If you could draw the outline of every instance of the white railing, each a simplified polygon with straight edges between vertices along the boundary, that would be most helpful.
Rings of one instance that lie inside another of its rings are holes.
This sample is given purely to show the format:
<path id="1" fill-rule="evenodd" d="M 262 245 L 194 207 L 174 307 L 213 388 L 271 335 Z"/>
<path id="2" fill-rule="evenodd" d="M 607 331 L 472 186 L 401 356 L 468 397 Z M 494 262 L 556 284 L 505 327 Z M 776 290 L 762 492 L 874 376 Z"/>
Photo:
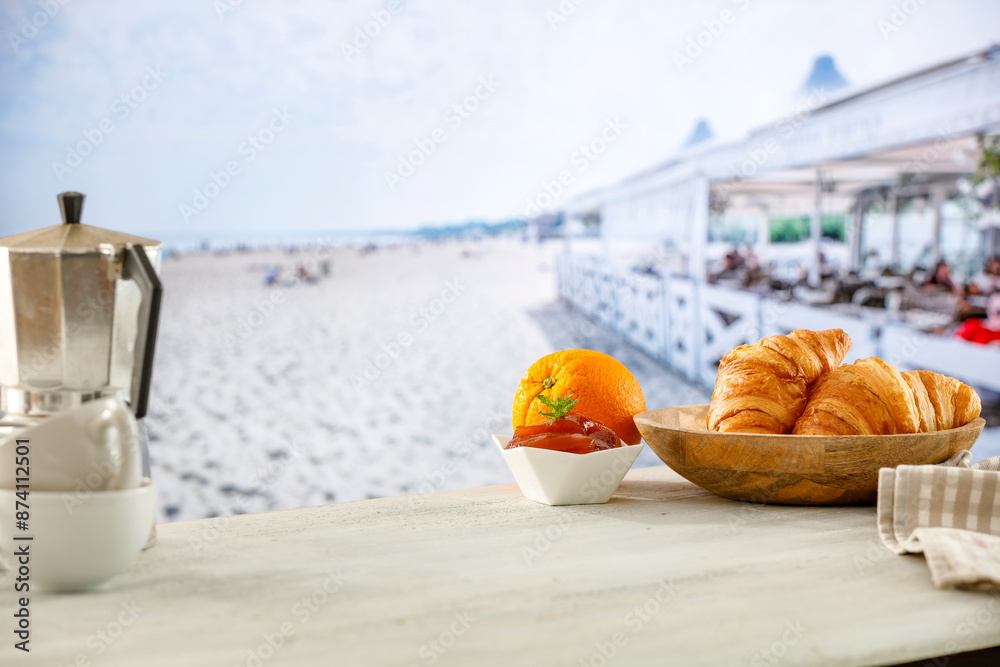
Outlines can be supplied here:
<path id="1" fill-rule="evenodd" d="M 1000 391 L 1000 350 L 951 338 L 930 335 L 901 325 L 875 322 L 832 310 L 763 298 L 753 293 L 694 282 L 686 278 L 646 276 L 608 267 L 604 261 L 589 256 L 562 254 L 557 259 L 557 286 L 560 297 L 593 319 L 624 335 L 633 345 L 684 374 L 687 378 L 711 387 L 715 381 L 719 359 L 732 348 L 767 336 L 803 328 L 816 329 L 841 328 L 851 335 L 853 342 L 847 361 L 878 355 L 902 369 L 924 368 L 946 373 L 977 387 Z"/>
<path id="2" fill-rule="evenodd" d="M 846 361 L 851 362 L 873 356 L 882 356 L 877 344 L 879 325 L 855 316 L 793 302 L 787 302 L 765 299 L 761 316 L 763 337 L 791 331 L 797 329 L 808 329 L 817 330 L 839 328 L 851 335 L 852 343 Z"/>
<path id="3" fill-rule="evenodd" d="M 698 374 L 698 359 L 695 332 L 697 328 L 694 285 L 691 281 L 672 278 L 664 279 L 666 303 L 666 336 L 668 343 L 665 361 L 681 371 L 690 378 L 695 378 Z"/>
<path id="4" fill-rule="evenodd" d="M 662 355 L 667 345 L 666 334 L 665 288 L 662 281 L 654 277 L 631 274 L 621 277 L 617 293 L 617 310 L 619 329 L 634 345 L 654 357 Z"/>
<path id="5" fill-rule="evenodd" d="M 703 331 L 700 343 L 699 365 L 700 379 L 705 385 L 714 385 L 720 359 L 731 350 L 740 345 L 752 343 L 760 338 L 761 321 L 760 312 L 763 299 L 755 294 L 732 289 L 707 285 L 703 285 L 699 291 L 699 298 L 694 301 L 700 312 L 700 326 Z"/>

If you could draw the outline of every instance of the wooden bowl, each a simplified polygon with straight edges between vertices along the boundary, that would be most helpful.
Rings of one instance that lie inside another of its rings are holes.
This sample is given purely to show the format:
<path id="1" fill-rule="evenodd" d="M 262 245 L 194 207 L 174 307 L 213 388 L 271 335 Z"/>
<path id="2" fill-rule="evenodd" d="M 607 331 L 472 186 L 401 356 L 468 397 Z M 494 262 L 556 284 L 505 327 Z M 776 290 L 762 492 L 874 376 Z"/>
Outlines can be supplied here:
<path id="1" fill-rule="evenodd" d="M 744 501 L 799 505 L 842 505 L 875 503 L 879 468 L 903 465 L 935 464 L 972 447 L 985 425 L 984 419 L 979 418 L 962 427 L 938 432 L 879 436 L 810 436 L 720 433 L 706 430 L 707 404 L 656 409 L 635 415 L 634 420 L 646 443 L 668 466 L 691 482 L 723 497 Z"/>

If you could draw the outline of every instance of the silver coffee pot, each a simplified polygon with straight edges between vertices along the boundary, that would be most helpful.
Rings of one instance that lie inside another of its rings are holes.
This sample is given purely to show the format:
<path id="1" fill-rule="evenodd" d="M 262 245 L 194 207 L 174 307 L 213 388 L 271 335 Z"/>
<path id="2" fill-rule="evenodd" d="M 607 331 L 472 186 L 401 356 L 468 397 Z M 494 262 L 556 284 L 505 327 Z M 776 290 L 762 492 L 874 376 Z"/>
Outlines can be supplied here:
<path id="1" fill-rule="evenodd" d="M 31 422 L 78 406 L 90 400 L 112 396 L 126 400 L 138 419 L 146 414 L 162 288 L 157 273 L 162 248 L 159 242 L 79 223 L 85 195 L 74 192 L 58 194 L 63 223 L 0 239 L 0 412 L 5 422 Z"/>

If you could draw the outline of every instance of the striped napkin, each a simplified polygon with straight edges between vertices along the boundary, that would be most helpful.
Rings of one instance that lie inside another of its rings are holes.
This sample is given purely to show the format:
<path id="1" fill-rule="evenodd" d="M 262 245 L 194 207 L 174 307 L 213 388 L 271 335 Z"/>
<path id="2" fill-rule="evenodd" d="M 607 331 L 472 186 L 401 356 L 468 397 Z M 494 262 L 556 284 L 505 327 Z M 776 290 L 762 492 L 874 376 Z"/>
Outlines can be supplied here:
<path id="1" fill-rule="evenodd" d="M 886 547 L 898 554 L 923 553 L 930 568 L 934 584 L 940 588 L 964 588 L 987 589 L 1000 587 L 1000 456 L 971 465 L 971 452 L 963 451 L 939 465 L 905 465 L 880 469 L 877 505 L 879 535 Z"/>

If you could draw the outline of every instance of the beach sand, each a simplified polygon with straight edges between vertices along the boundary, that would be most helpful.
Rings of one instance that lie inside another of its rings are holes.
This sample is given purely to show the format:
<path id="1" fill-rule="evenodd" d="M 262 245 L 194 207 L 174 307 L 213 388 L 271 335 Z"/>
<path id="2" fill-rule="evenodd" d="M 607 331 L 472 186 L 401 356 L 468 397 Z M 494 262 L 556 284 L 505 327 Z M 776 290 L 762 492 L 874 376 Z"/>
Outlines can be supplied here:
<path id="1" fill-rule="evenodd" d="M 534 360 L 555 350 L 582 347 L 608 352 L 629 367 L 641 383 L 649 408 L 707 401 L 710 396 L 558 301 L 552 264 L 561 244 L 536 245 L 510 240 L 401 246 L 363 255 L 355 249 L 215 255 L 199 254 L 167 259 L 161 269 L 165 290 L 148 425 L 153 478 L 159 489 L 158 521 L 173 521 L 389 496 L 421 493 L 514 481 L 488 434 L 511 432 L 510 407 L 519 377 Z M 289 286 L 264 286 L 266 267 L 280 263 L 288 277 L 300 261 L 317 274 L 322 259 L 331 261 L 332 275 L 313 284 L 289 280 Z M 661 464 L 646 448 L 636 466 Z"/>

